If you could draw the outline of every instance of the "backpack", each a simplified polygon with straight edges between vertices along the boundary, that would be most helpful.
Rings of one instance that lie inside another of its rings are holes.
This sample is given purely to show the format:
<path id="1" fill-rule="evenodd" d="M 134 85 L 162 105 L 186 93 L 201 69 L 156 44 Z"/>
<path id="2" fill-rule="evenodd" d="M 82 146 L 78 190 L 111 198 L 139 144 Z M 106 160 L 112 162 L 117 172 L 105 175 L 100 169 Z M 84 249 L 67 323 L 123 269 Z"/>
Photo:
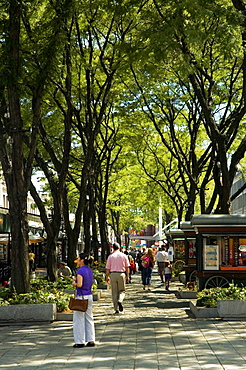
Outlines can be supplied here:
<path id="1" fill-rule="evenodd" d="M 148 268 L 150 265 L 150 259 L 148 255 L 147 255 L 143 258 L 142 262 L 142 266 L 145 268 Z"/>

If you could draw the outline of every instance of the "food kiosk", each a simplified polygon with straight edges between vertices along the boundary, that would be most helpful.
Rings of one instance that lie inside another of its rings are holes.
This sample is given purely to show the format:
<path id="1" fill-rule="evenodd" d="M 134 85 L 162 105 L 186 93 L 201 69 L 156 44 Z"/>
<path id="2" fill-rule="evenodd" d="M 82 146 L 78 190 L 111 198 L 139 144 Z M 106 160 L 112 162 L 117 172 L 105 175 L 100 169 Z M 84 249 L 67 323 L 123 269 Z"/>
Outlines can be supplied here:
<path id="1" fill-rule="evenodd" d="M 170 229 L 165 231 L 166 238 L 173 248 L 173 268 L 182 269 L 184 264 L 185 264 L 185 239 L 183 231 L 178 228 L 172 228 Z"/>
<path id="2" fill-rule="evenodd" d="M 191 281 L 191 282 L 196 280 L 196 275 L 192 272 L 196 272 L 196 233 L 190 221 L 185 221 L 180 223 L 180 228 L 182 231 L 184 235 L 185 243 L 185 264 L 183 268 L 186 272 L 186 282 Z"/>
<path id="3" fill-rule="evenodd" d="M 191 224 L 196 234 L 196 277 L 198 281 L 199 291 L 205 288 L 218 287 L 225 287 L 232 283 L 240 285 L 246 285 L 246 215 L 227 215 L 223 214 L 219 215 L 204 215 L 194 215 L 191 220 Z"/>

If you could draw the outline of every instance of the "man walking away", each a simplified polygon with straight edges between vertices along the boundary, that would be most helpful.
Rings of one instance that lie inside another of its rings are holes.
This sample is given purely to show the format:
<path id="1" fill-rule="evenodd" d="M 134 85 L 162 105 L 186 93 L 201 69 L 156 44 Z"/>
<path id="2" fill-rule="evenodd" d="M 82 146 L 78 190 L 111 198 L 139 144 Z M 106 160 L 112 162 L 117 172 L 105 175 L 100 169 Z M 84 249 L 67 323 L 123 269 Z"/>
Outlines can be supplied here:
<path id="1" fill-rule="evenodd" d="M 164 275 L 165 261 L 168 261 L 168 253 L 164 245 L 163 244 L 161 248 L 160 246 L 158 253 L 157 251 L 156 257 L 158 268 L 158 272 L 161 279 L 162 283 L 164 283 Z"/>
<path id="2" fill-rule="evenodd" d="M 124 253 L 120 252 L 120 245 L 117 243 L 113 243 L 113 253 L 108 257 L 106 265 L 106 281 L 111 283 L 112 297 L 115 313 L 119 313 L 119 311 L 123 312 L 123 307 L 122 303 L 124 299 L 125 295 L 125 281 L 128 282 L 129 280 L 130 269 L 130 265 L 129 261 L 127 257 Z"/>

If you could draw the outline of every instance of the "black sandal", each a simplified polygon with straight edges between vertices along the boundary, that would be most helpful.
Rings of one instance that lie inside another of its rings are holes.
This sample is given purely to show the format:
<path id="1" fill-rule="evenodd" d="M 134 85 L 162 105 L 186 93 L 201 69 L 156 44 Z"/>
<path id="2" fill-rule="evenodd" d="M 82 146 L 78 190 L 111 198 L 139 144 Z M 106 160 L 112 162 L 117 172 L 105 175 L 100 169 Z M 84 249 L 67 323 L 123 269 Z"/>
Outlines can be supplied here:
<path id="1" fill-rule="evenodd" d="M 73 347 L 76 348 L 81 348 L 85 347 L 85 344 L 74 344 Z"/>

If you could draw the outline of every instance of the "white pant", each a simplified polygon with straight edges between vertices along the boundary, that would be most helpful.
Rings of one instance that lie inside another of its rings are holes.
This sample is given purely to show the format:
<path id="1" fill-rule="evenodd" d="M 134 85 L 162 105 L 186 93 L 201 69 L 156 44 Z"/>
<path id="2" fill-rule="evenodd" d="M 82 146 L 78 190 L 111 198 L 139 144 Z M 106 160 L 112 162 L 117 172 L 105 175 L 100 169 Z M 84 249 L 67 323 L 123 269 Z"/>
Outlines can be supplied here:
<path id="1" fill-rule="evenodd" d="M 74 311 L 73 316 L 73 325 L 74 343 L 77 344 L 85 344 L 85 342 L 95 342 L 95 332 L 93 315 L 92 310 L 93 295 L 84 295 L 83 297 L 84 299 L 88 299 L 88 307 L 86 312 L 76 311 Z M 82 299 L 81 295 L 80 297 L 76 297 L 76 299 Z"/>

